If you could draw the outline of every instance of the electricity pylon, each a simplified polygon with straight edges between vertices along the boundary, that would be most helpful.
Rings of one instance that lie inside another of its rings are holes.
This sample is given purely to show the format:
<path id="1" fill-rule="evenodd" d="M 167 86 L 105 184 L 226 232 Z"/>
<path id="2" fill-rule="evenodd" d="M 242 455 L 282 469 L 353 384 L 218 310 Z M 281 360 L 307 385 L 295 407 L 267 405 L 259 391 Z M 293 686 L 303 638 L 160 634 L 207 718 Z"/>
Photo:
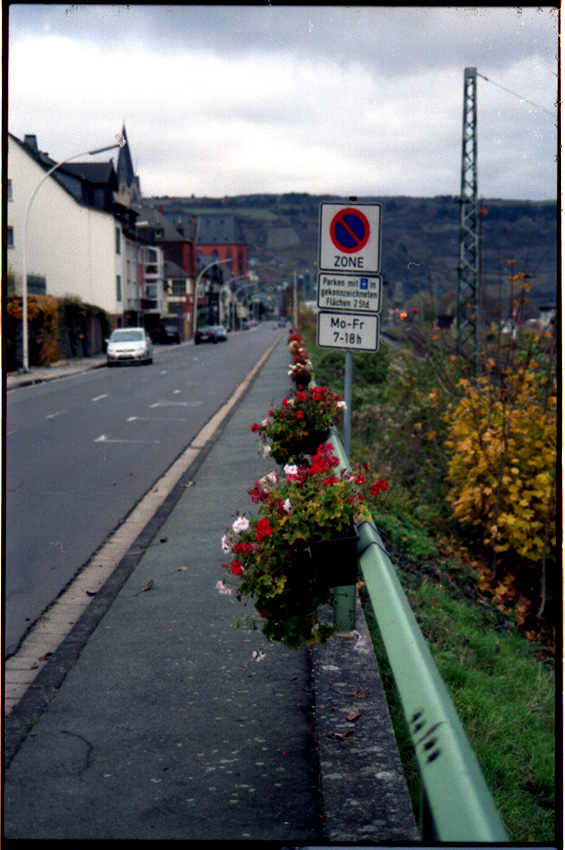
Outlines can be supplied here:
<path id="1" fill-rule="evenodd" d="M 479 260 L 477 153 L 477 95 L 476 84 L 477 72 L 476 68 L 465 68 L 464 76 L 463 126 L 460 207 L 460 223 L 457 301 L 457 350 L 459 354 L 472 357 L 475 361 L 478 369 L 479 359 Z"/>

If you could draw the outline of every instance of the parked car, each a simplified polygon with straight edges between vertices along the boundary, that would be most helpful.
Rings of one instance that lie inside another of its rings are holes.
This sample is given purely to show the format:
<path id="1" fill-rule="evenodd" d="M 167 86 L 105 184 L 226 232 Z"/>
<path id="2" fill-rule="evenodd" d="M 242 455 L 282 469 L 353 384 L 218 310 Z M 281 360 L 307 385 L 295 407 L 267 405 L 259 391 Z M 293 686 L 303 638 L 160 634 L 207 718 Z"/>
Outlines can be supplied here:
<path id="1" fill-rule="evenodd" d="M 195 335 L 195 344 L 198 344 L 206 342 L 211 342 L 215 344 L 219 341 L 227 341 L 227 333 L 225 327 L 221 325 L 205 325 L 207 326 L 202 326 L 197 329 Z"/>
<path id="2" fill-rule="evenodd" d="M 127 362 L 134 362 L 148 364 L 153 363 L 153 352 L 151 339 L 144 328 L 123 328 L 114 330 L 107 342 L 107 365 L 111 366 Z"/>
<path id="3" fill-rule="evenodd" d="M 171 324 L 167 324 L 162 326 L 159 333 L 159 342 L 163 344 L 170 344 L 168 343 L 180 344 L 181 340 L 181 337 L 179 329 L 176 325 Z"/>

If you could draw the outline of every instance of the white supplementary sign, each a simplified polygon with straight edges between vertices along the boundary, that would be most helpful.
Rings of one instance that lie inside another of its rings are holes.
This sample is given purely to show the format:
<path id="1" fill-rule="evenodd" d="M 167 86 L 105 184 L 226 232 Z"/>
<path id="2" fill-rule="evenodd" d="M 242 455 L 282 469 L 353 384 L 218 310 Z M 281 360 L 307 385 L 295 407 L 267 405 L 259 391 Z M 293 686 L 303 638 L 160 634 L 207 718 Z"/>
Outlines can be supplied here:
<path id="1" fill-rule="evenodd" d="M 360 311 L 378 313 L 381 309 L 382 278 L 374 276 L 366 276 L 354 274 L 346 275 L 337 275 L 322 272 L 318 276 L 317 307 L 336 310 Z"/>
<path id="2" fill-rule="evenodd" d="M 380 270 L 380 250 L 381 208 L 379 204 L 358 204 L 353 202 L 346 205 L 338 203 L 321 203 L 320 208 L 319 257 L 319 271 L 347 272 L 362 274 L 377 274 Z"/>
<path id="3" fill-rule="evenodd" d="M 379 314 L 363 314 L 318 312 L 317 341 L 318 346 L 328 348 L 341 348 L 353 350 L 372 351 L 378 350 L 379 338 Z"/>

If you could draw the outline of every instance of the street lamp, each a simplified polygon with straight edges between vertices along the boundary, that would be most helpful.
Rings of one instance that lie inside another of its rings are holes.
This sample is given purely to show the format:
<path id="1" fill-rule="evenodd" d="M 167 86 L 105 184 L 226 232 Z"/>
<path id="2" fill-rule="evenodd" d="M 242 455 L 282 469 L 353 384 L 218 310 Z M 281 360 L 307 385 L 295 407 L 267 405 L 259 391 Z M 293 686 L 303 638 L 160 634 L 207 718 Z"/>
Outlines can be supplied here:
<path id="1" fill-rule="evenodd" d="M 47 171 L 36 187 L 28 203 L 24 225 L 22 245 L 22 311 L 23 333 L 23 368 L 24 372 L 29 372 L 28 330 L 27 323 L 27 256 L 26 252 L 27 238 L 27 234 L 31 209 L 32 204 L 40 188 L 47 179 L 59 168 L 70 161 L 86 155 L 92 156 L 101 153 L 118 148 L 122 148 L 126 143 L 124 136 L 115 136 L 120 139 L 117 143 L 100 148 L 79 153 L 57 163 Z"/>
<path id="2" fill-rule="evenodd" d="M 239 286 L 235 291 L 234 295 L 238 295 L 243 290 L 247 288 L 252 287 L 257 285 L 255 281 Z M 234 298 L 232 302 L 232 325 L 235 330 L 235 325 L 236 299 Z M 247 277 L 247 275 L 241 277 Z"/>
<path id="3" fill-rule="evenodd" d="M 229 279 L 223 284 L 222 285 L 220 289 L 220 292 L 225 289 L 227 289 L 230 284 L 235 281 L 238 280 L 247 278 L 249 276 L 247 274 L 243 275 L 234 276 Z M 231 288 L 230 291 L 231 293 Z"/>
<path id="4" fill-rule="evenodd" d="M 193 300 L 193 337 L 195 336 L 197 325 L 197 309 L 198 287 L 203 276 L 206 271 L 214 266 L 224 264 L 231 261 L 227 258 L 223 260 L 216 260 L 204 267 L 196 279 Z"/>

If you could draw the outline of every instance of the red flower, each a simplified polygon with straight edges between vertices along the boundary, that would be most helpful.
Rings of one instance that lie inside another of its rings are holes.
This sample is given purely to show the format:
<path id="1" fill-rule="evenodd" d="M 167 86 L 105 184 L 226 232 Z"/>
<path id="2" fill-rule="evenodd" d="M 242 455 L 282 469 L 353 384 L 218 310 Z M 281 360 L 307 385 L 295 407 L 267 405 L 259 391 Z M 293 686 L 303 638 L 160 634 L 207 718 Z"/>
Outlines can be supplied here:
<path id="1" fill-rule="evenodd" d="M 256 538 L 257 542 L 260 542 L 267 537 L 268 537 L 273 533 L 273 529 L 270 525 L 268 518 L 263 518 L 257 522 L 256 529 Z"/>
<path id="2" fill-rule="evenodd" d="M 296 417 L 297 419 L 301 419 L 304 418 L 305 415 L 303 411 L 301 410 L 297 410 L 296 413 Z"/>
<path id="3" fill-rule="evenodd" d="M 251 427 L 251 431 L 254 432 L 258 431 L 260 430 L 260 426 L 256 423 L 254 423 Z"/>
<path id="4" fill-rule="evenodd" d="M 377 495 L 379 492 L 387 490 L 387 482 L 383 480 L 378 481 L 373 483 L 370 487 L 370 493 L 373 495 Z"/>
<path id="5" fill-rule="evenodd" d="M 242 562 L 238 560 L 234 560 L 231 567 L 233 575 L 240 575 L 244 573 Z"/>

